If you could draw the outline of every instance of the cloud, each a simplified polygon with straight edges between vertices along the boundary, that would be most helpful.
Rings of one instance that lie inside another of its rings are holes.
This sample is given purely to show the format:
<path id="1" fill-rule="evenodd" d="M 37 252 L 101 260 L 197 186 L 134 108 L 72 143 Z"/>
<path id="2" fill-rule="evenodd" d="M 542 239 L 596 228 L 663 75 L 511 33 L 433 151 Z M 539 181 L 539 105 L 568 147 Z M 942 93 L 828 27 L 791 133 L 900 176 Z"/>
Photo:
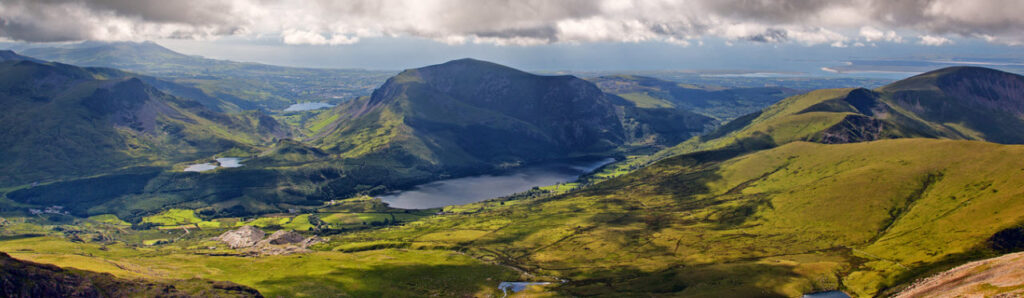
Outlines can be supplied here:
<path id="1" fill-rule="evenodd" d="M 902 37 L 898 35 L 895 31 L 891 30 L 884 32 L 880 30 L 870 26 L 865 26 L 860 29 L 859 35 L 866 41 L 869 42 L 884 41 L 898 43 L 902 43 Z"/>
<path id="2" fill-rule="evenodd" d="M 282 33 L 282 39 L 285 44 L 299 44 L 322 45 L 335 45 L 352 44 L 359 41 L 359 37 L 350 37 L 340 34 L 334 35 L 329 38 L 316 32 L 296 30 L 292 29 Z"/>
<path id="3" fill-rule="evenodd" d="M 623 42 L 664 42 L 686 45 L 708 38 L 721 38 L 729 42 L 790 43 L 844 47 L 851 45 L 904 41 L 898 33 L 935 37 L 921 43 L 944 45 L 939 36 L 956 36 L 1006 44 L 1024 44 L 1024 19 L 1017 14 L 1024 9 L 1024 0 L 843 0 L 829 1 L 807 0 L 566 0 L 562 1 L 528 0 L 518 1 L 496 0 L 175 0 L 5 0 L 0 3 L 0 37 L 14 40 L 37 41 L 184 39 L 208 39 L 231 35 L 277 37 L 285 44 L 341 45 L 356 43 L 366 38 L 384 36 L 406 36 L 426 38 L 450 44 L 479 43 L 516 46 L 527 46 L 552 43 Z"/>
<path id="4" fill-rule="evenodd" d="M 954 43 L 953 41 L 947 38 L 939 36 L 924 35 L 920 37 L 919 44 L 930 46 L 940 46 Z"/>

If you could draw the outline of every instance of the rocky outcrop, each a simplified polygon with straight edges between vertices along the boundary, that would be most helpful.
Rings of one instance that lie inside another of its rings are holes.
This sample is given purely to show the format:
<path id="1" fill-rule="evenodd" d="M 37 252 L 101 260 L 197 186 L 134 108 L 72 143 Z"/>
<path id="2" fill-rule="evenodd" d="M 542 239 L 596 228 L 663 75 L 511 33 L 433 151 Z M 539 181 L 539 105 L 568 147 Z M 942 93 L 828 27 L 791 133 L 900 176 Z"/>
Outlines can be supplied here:
<path id="1" fill-rule="evenodd" d="M 301 246 L 299 247 L 307 248 L 313 245 L 327 242 L 327 240 L 316 236 L 312 236 L 305 239 L 297 245 Z"/>
<path id="2" fill-rule="evenodd" d="M 255 245 L 263 239 L 266 233 L 257 228 L 250 226 L 243 226 L 236 230 L 226 232 L 216 238 L 217 240 L 225 243 L 232 248 L 236 249 L 241 248 L 251 247 Z"/>
<path id="3" fill-rule="evenodd" d="M 838 144 L 873 141 L 884 138 L 886 125 L 885 122 L 871 117 L 860 115 L 847 115 L 842 121 L 823 131 L 820 142 L 826 144 Z"/>
<path id="4" fill-rule="evenodd" d="M 301 235 L 293 231 L 280 230 L 275 232 L 265 239 L 259 242 L 257 245 L 278 245 L 293 244 L 298 243 L 303 241 L 304 237 Z"/>
<path id="5" fill-rule="evenodd" d="M 234 249 L 244 249 L 244 254 L 261 256 L 266 255 L 282 255 L 296 253 L 302 253 L 311 252 L 307 247 L 320 243 L 326 242 L 328 240 L 315 236 L 305 238 L 300 234 L 294 231 L 286 230 L 279 230 L 264 239 L 265 232 L 257 228 L 250 226 L 244 226 L 236 230 L 226 232 L 214 239 L 223 242 Z"/>
<path id="6" fill-rule="evenodd" d="M 894 297 L 1018 297 L 1024 296 L 1024 251 L 984 260 L 968 263 L 925 279 L 920 280 L 898 294 Z"/>

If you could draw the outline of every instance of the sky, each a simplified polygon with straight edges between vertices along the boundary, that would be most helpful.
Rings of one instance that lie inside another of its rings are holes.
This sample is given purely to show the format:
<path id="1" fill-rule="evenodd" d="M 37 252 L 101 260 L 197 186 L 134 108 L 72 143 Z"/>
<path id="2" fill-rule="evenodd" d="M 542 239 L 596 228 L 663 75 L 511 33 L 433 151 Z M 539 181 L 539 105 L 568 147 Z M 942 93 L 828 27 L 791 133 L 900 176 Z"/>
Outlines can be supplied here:
<path id="1" fill-rule="evenodd" d="M 931 62 L 979 64 L 1019 70 L 1024 46 L 1024 0 L 673 0 L 360 0 L 338 1 L 314 0 L 0 0 L 0 40 L 39 43 L 90 41 L 155 41 L 176 51 L 215 58 L 296 66 L 383 69 L 405 69 L 469 56 L 533 70 L 660 70 L 679 69 L 832 74 L 910 72 Z"/>

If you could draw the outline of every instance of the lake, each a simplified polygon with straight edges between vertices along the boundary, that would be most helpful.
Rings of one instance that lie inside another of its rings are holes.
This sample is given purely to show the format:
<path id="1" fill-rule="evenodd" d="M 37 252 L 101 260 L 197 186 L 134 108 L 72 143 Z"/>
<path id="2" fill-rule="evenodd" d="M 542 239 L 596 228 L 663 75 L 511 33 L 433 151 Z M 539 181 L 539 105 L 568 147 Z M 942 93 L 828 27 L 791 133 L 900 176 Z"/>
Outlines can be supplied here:
<path id="1" fill-rule="evenodd" d="M 380 196 L 381 199 L 392 207 L 406 209 L 424 209 L 472 203 L 525 191 L 538 186 L 545 186 L 574 181 L 580 177 L 614 161 L 613 157 L 605 159 L 546 163 L 518 168 L 499 174 L 474 176 L 436 181 L 416 186 L 409 190 L 401 191 Z"/>
<path id="2" fill-rule="evenodd" d="M 232 168 L 241 167 L 240 158 L 234 158 L 226 157 L 224 158 L 217 158 L 218 163 L 220 163 L 220 166 L 212 163 L 208 163 L 194 164 L 187 166 L 183 171 L 190 172 L 202 172 L 211 170 L 215 169 L 219 167 Z"/>
<path id="3" fill-rule="evenodd" d="M 845 293 L 841 291 L 827 291 L 825 292 L 821 292 L 805 294 L 801 298 L 850 298 L 850 296 Z"/>
<path id="4" fill-rule="evenodd" d="M 522 291 L 526 289 L 526 288 L 530 286 L 541 285 L 547 285 L 551 282 L 501 282 L 498 287 L 498 289 L 502 290 L 506 298 L 509 290 L 513 293 L 517 293 Z"/>
<path id="5" fill-rule="evenodd" d="M 303 103 L 299 103 L 293 104 L 288 107 L 283 111 L 287 112 L 291 112 L 302 111 L 313 110 L 332 107 L 333 105 L 327 103 L 321 102 L 305 102 Z"/>

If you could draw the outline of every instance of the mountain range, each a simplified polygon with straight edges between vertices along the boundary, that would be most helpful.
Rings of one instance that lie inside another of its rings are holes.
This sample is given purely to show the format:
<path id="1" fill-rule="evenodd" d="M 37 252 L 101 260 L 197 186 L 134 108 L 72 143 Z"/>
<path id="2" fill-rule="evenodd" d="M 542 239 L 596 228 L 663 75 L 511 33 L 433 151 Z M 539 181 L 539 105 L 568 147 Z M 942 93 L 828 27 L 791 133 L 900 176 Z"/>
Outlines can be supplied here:
<path id="1" fill-rule="evenodd" d="M 217 111 L 234 112 L 256 109 L 279 111 L 291 104 L 302 102 L 319 102 L 338 103 L 352 97 L 367 94 L 394 72 L 386 71 L 371 71 L 355 69 L 324 69 L 285 67 L 205 58 L 178 53 L 152 42 L 107 42 L 88 41 L 74 44 L 46 46 L 26 45 L 19 52 L 25 55 L 45 60 L 81 66 L 115 68 L 155 77 L 190 88 L 189 94 L 171 91 L 172 95 L 188 97 L 202 96 L 216 99 L 220 102 L 209 101 L 208 107 Z"/>
<path id="2" fill-rule="evenodd" d="M 192 100 L 169 95 L 124 72 L 101 68 L 84 68 L 58 63 L 40 63 L 35 60 L 9 55 L 0 65 L 0 101 L 7 110 L 0 117 L 0 124 L 6 128 L 0 135 L 5 145 L 0 150 L 3 174 L 0 184 L 6 186 L 89 176 L 126 168 L 151 166 L 205 158 L 231 150 L 250 151 L 257 146 L 288 135 L 289 130 L 269 116 L 256 112 L 231 115 L 217 113 Z"/>
<path id="3" fill-rule="evenodd" d="M 1021 141 L 1012 137 L 1023 130 L 1005 106 L 1013 106 L 1019 95 L 1020 76 L 983 68 L 961 67 L 936 70 L 873 90 L 853 89 L 819 90 L 786 99 L 758 113 L 739 118 L 715 132 L 659 153 L 663 158 L 639 170 L 588 187 L 576 192 L 488 208 L 390 232 L 357 234 L 341 241 L 389 242 L 398 245 L 458 248 L 485 260 L 513 266 L 526 271 L 570 281 L 558 289 L 567 296 L 609 295 L 738 296 L 792 296 L 839 289 L 856 296 L 892 296 L 919 278 L 964 262 L 1024 249 L 1019 232 L 1024 220 L 1019 160 L 1024 156 L 1024 147 L 1013 145 Z M 949 115 L 951 107 L 962 109 L 959 115 L 991 115 L 985 119 Z M 448 239 L 429 237 L 438 230 L 447 231 Z"/>
<path id="4" fill-rule="evenodd" d="M 555 160 L 652 152 L 705 132 L 717 124 L 713 118 L 676 108 L 640 107 L 617 96 L 603 92 L 592 83 L 570 76 L 539 76 L 487 62 L 467 59 L 401 72 L 371 94 L 318 113 L 313 121 L 321 125 L 312 136 L 303 140 L 288 140 L 293 129 L 260 111 L 221 113 L 189 98 L 170 95 L 154 86 L 175 87 L 177 83 L 105 68 L 83 68 L 57 63 L 38 63 L 22 58 L 5 63 L 7 77 L 0 78 L 7 87 L 5 100 L 14 112 L 0 119 L 12 129 L 2 137 L 11 139 L 4 152 L 7 159 L 4 186 L 18 186 L 6 196 L 20 203 L 64 205 L 80 216 L 113 212 L 130 219 L 173 206 L 206 206 L 218 210 L 242 207 L 250 212 L 270 212 L 363 193 L 376 193 L 446 177 L 456 177 Z M 225 156 L 248 157 L 245 167 L 209 174 L 181 173 L 185 164 Z M 117 188 L 81 188 L 99 183 L 114 184 Z M 76 191 L 78 199 L 69 202 L 66 195 Z M 20 86 L 39 86 L 24 91 Z M 24 188 L 29 182 L 41 186 Z"/>
<path id="5" fill-rule="evenodd" d="M 164 52 L 148 44 L 125 44 L 130 49 L 149 49 L 136 56 L 113 57 L 84 44 L 43 54 L 132 67 L 145 75 L 105 67 L 82 67 L 0 52 L 0 125 L 6 129 L 0 132 L 0 213 L 19 214 L 28 208 L 59 205 L 75 218 L 114 216 L 118 225 L 138 227 L 140 236 L 167 232 L 145 229 L 157 215 L 188 214 L 185 233 L 211 233 L 191 219 L 219 227 L 255 216 L 289 225 L 280 212 L 305 212 L 311 234 L 326 223 L 312 214 L 358 195 L 378 194 L 444 178 L 492 173 L 543 162 L 593 157 L 615 157 L 643 165 L 625 169 L 615 165 L 568 192 L 538 188 L 525 193 L 462 207 L 445 208 L 435 216 L 403 225 L 344 231 L 314 249 L 327 253 L 358 252 L 368 255 L 393 248 L 459 252 L 483 263 L 510 267 L 540 279 L 559 280 L 554 293 L 567 296 L 793 296 L 837 289 L 860 297 L 897 295 L 916 280 L 966 262 L 1024 250 L 1024 187 L 1019 160 L 1024 159 L 1024 76 L 978 67 L 951 67 L 928 72 L 876 88 L 823 89 L 802 93 L 784 88 L 716 89 L 632 76 L 579 77 L 537 75 L 485 61 L 463 59 L 399 72 L 368 94 L 343 101 L 331 109 L 307 113 L 302 123 L 260 107 L 292 101 L 226 97 L 198 86 L 211 82 L 236 82 L 248 71 L 200 83 L 169 73 L 198 71 L 197 66 L 161 68 L 169 64 L 186 65 L 200 58 Z M 243 166 L 188 173 L 184 167 L 219 157 L 243 157 Z M 0 262 L 75 281 L 92 273 L 45 268 L 0 257 Z M 210 243 L 192 239 L 173 247 L 173 254 L 202 251 Z M 164 59 L 168 64 L 127 63 L 148 59 Z M 115 250 L 136 251 L 127 245 L 116 244 Z M 131 282 L 101 279 L 133 288 Z M 215 71 L 229 74 L 229 63 Z"/>
<path id="6" fill-rule="evenodd" d="M 733 88 L 698 86 L 667 81 L 651 77 L 628 75 L 617 75 L 613 76 L 603 76 L 589 79 L 607 93 L 611 93 L 633 102 L 639 107 L 675 107 L 709 116 L 719 120 L 728 121 L 744 115 L 758 111 L 787 97 L 801 93 L 793 89 L 782 87 L 755 87 Z"/>

